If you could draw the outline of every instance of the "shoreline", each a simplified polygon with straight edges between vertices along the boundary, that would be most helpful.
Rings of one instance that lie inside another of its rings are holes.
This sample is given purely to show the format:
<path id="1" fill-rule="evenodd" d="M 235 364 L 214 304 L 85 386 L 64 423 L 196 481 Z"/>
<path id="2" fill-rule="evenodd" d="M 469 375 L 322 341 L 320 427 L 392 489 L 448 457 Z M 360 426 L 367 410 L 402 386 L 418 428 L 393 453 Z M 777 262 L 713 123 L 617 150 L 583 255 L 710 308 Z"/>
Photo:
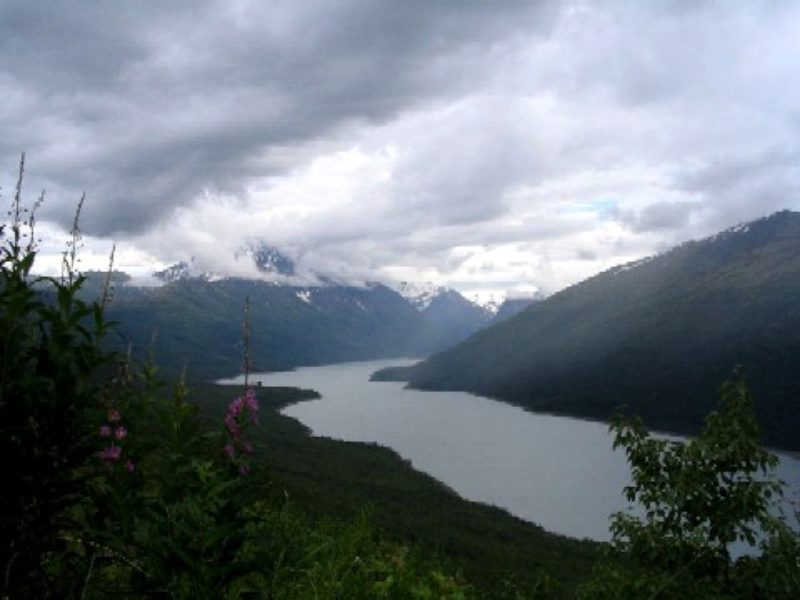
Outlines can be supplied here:
<path id="1" fill-rule="evenodd" d="M 374 443 L 343 441 L 311 435 L 310 429 L 295 419 L 279 412 L 285 406 L 316 397 L 312 390 L 263 387 L 261 397 L 263 424 L 259 444 L 274 480 L 270 485 L 282 488 L 294 504 L 320 518 L 358 516 L 366 507 L 374 524 L 389 537 L 444 557 L 487 594 L 515 580 L 523 589 L 535 585 L 542 572 L 555 579 L 562 591 L 554 597 L 572 597 L 575 585 L 587 575 L 600 556 L 604 543 L 578 539 L 550 532 L 497 507 L 464 499 L 433 477 L 416 469 L 395 451 Z M 203 384 L 201 410 L 215 421 L 221 418 L 230 396 L 228 386 Z"/>

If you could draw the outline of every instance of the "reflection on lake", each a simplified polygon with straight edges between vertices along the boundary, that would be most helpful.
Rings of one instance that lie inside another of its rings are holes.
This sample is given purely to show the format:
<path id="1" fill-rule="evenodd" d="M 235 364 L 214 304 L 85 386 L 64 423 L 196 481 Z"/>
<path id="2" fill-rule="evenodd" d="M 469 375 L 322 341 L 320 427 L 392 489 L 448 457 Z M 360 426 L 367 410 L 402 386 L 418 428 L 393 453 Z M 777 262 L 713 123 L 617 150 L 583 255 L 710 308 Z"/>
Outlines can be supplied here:
<path id="1" fill-rule="evenodd" d="M 413 364 L 413 360 L 385 360 L 302 368 L 295 371 L 251 375 L 251 381 L 262 381 L 265 386 L 286 386 L 316 389 L 322 399 L 301 402 L 283 410 L 284 414 L 296 418 L 318 435 L 349 441 L 375 442 L 393 449 L 417 469 L 430 474 L 467 499 L 496 505 L 519 517 L 542 525 L 545 529 L 575 537 L 609 540 L 609 514 L 626 507 L 621 491 L 629 482 L 627 464 L 623 452 L 613 452 L 607 424 L 528 412 L 507 404 L 461 392 L 428 392 L 405 389 L 401 383 L 369 382 L 371 373 L 386 366 Z M 778 476 L 787 481 L 795 494 L 800 488 L 800 461 L 784 454 Z"/>

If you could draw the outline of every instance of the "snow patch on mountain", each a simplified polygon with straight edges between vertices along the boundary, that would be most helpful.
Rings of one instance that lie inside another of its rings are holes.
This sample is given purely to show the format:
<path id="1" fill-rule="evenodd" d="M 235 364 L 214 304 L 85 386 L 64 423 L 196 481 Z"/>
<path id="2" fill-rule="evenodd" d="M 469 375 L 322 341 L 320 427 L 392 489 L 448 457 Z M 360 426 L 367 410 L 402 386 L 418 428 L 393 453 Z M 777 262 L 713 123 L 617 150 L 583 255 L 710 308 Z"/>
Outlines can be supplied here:
<path id="1" fill-rule="evenodd" d="M 194 257 L 189 262 L 181 261 L 170 266 L 164 269 L 153 273 L 153 277 L 161 283 L 166 284 L 189 279 L 199 279 L 210 282 L 222 281 L 226 277 L 221 274 L 209 271 L 198 270 Z"/>
<path id="2" fill-rule="evenodd" d="M 417 310 L 421 312 L 425 310 L 437 296 L 447 291 L 446 288 L 437 285 L 431 282 L 410 282 L 405 281 L 398 283 L 395 289 L 402 296 Z"/>
<path id="3" fill-rule="evenodd" d="M 487 295 L 483 294 L 473 294 L 468 300 L 487 311 L 490 315 L 496 315 L 498 311 L 506 299 L 506 295 L 501 293 L 502 294 L 491 294 Z"/>
<path id="4" fill-rule="evenodd" d="M 265 275 L 291 277 L 295 275 L 295 262 L 280 251 L 282 250 L 262 242 L 253 242 L 244 246 L 234 254 L 234 258 L 237 262 L 241 260 L 249 266 L 255 267 L 257 272 Z"/>
<path id="5" fill-rule="evenodd" d="M 509 290 L 505 292 L 486 292 L 474 294 L 468 299 L 474 304 L 482 308 L 492 315 L 497 315 L 508 302 L 520 303 L 525 302 L 530 303 L 536 301 L 542 300 L 546 297 L 536 286 L 530 285 L 526 285 L 521 288 Z"/>
<path id="6" fill-rule="evenodd" d="M 189 264 L 185 261 L 181 261 L 153 274 L 155 278 L 165 283 L 169 283 L 182 280 L 187 279 L 191 276 Z"/>

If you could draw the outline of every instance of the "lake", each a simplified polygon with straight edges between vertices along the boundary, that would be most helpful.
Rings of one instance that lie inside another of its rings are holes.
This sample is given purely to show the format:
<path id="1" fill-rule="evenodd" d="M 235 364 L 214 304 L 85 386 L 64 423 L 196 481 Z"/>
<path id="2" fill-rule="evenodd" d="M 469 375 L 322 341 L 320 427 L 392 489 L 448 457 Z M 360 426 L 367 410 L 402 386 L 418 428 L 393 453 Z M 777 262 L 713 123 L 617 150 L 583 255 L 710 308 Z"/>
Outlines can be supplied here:
<path id="1" fill-rule="evenodd" d="M 374 442 L 393 449 L 417 469 L 435 477 L 466 499 L 496 505 L 521 518 L 542 525 L 545 529 L 578 538 L 609 540 L 609 514 L 627 507 L 621 491 L 629 482 L 628 468 L 623 451 L 613 451 L 607 424 L 573 418 L 534 413 L 500 402 L 462 392 L 430 392 L 405 389 L 402 383 L 368 381 L 371 374 L 382 367 L 413 364 L 413 360 L 384 360 L 302 368 L 295 371 L 251 375 L 251 380 L 266 385 L 316 389 L 323 397 L 289 406 L 281 412 L 299 420 L 316 435 L 349 441 Z M 786 482 L 795 498 L 800 490 L 800 460 L 782 453 L 778 476 Z M 241 376 L 222 383 L 242 382 Z"/>

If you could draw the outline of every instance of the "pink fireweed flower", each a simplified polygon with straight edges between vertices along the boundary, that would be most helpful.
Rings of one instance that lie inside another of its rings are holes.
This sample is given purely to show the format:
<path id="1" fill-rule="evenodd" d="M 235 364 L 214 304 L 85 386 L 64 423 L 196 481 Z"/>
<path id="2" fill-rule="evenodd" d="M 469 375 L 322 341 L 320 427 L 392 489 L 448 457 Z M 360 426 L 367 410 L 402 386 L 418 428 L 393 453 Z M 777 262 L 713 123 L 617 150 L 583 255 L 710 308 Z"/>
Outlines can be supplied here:
<path id="1" fill-rule="evenodd" d="M 121 416 L 119 411 L 115 409 L 113 409 L 108 412 L 108 420 L 113 423 L 119 422 L 121 420 Z"/>
<path id="2" fill-rule="evenodd" d="M 251 420 L 254 424 L 258 424 L 258 416 L 259 406 L 253 389 L 248 389 L 246 395 L 245 400 L 245 404 L 249 411 Z"/>
<path id="3" fill-rule="evenodd" d="M 230 435 L 235 439 L 239 437 L 241 433 L 241 428 L 237 421 L 236 417 L 230 413 L 226 415 L 224 422 Z"/>
<path id="4" fill-rule="evenodd" d="M 125 465 L 126 470 L 130 473 L 133 473 L 135 466 L 133 462 L 134 461 L 128 460 Z"/>
<path id="5" fill-rule="evenodd" d="M 248 466 L 240 462 L 253 453 L 253 444 L 245 438 L 246 429 L 249 425 L 258 424 L 258 403 L 253 389 L 247 389 L 245 396 L 234 398 L 229 404 L 224 419 L 224 424 L 229 437 L 229 442 L 224 446 L 223 450 L 230 461 L 239 467 L 240 475 L 246 475 L 249 471 Z"/>
<path id="6" fill-rule="evenodd" d="M 233 445 L 229 443 L 225 445 L 223 449 L 228 458 L 232 460 L 235 458 L 235 449 Z"/>
<path id="7" fill-rule="evenodd" d="M 107 425 L 102 425 L 99 429 L 99 435 L 102 437 L 110 437 L 112 433 L 111 427 Z"/>
<path id="8" fill-rule="evenodd" d="M 98 456 L 103 460 L 110 462 L 115 462 L 121 457 L 122 447 L 113 445 L 108 447 L 107 447 L 98 452 Z"/>
<path id="9" fill-rule="evenodd" d="M 114 437 L 118 440 L 122 440 L 126 438 L 128 434 L 127 429 L 123 426 L 118 426 L 114 432 Z"/>

